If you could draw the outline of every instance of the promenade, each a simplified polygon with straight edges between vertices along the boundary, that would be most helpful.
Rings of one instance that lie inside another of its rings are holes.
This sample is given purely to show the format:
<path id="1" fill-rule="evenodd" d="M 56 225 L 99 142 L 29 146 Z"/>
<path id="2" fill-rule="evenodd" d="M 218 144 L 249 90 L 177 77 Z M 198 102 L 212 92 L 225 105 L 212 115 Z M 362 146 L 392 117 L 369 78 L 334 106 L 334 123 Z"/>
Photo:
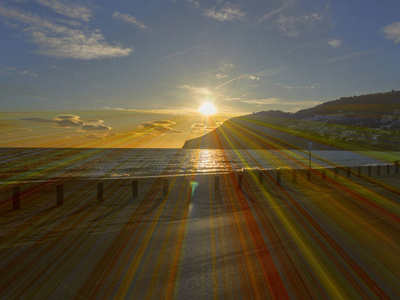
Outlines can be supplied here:
<path id="1" fill-rule="evenodd" d="M 170 177 L 167 185 L 163 178 L 139 179 L 138 184 L 138 195 L 133 197 L 131 180 L 105 180 L 102 202 L 98 200 L 97 180 L 63 181 L 63 204 L 57 206 L 56 187 L 59 183 L 28 183 L 21 188 L 21 208 L 13 211 L 11 201 L 0 209 L 0 298 L 5 299 L 206 299 L 217 298 L 240 299 L 395 299 L 400 297 L 400 175 L 391 170 L 390 175 L 382 168 L 382 174 L 358 177 L 356 171 L 349 174 L 343 169 L 337 176 L 333 170 L 325 172 L 313 171 L 309 179 L 305 171 L 298 172 L 294 181 L 293 172 L 282 171 L 278 181 L 277 172 L 252 172 L 206 175 Z M 3 187 L 1 196 L 5 199 L 10 191 Z"/>

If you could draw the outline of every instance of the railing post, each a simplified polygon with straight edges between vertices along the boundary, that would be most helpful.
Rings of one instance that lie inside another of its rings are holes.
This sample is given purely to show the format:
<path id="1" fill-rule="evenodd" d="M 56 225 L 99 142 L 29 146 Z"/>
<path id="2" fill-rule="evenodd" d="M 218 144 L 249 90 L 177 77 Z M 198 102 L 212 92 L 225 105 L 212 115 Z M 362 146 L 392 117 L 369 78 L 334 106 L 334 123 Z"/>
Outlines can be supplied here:
<path id="1" fill-rule="evenodd" d="M 380 176 L 381 174 L 380 169 L 380 165 L 377 165 L 377 176 Z"/>
<path id="2" fill-rule="evenodd" d="M 276 176 L 276 180 L 278 185 L 281 185 L 281 172 L 279 171 L 277 171 Z"/>
<path id="3" fill-rule="evenodd" d="M 13 190 L 13 209 L 16 210 L 20 209 L 20 187 L 14 187 Z"/>
<path id="4" fill-rule="evenodd" d="M 390 166 L 388 163 L 386 167 L 387 171 L 387 175 L 390 175 Z"/>
<path id="5" fill-rule="evenodd" d="M 351 175 L 351 171 L 350 167 L 347 167 L 347 176 L 349 179 Z"/>
<path id="6" fill-rule="evenodd" d="M 371 166 L 368 166 L 368 176 L 371 177 L 372 171 L 372 170 Z"/>
<path id="7" fill-rule="evenodd" d="M 263 182 L 263 173 L 264 172 L 260 171 L 258 173 L 258 181 L 261 186 Z"/>
<path id="8" fill-rule="evenodd" d="M 361 168 L 359 165 L 358 170 L 358 177 L 361 177 Z"/>
<path id="9" fill-rule="evenodd" d="M 57 185 L 56 189 L 57 193 L 57 205 L 63 205 L 63 185 Z"/>
<path id="10" fill-rule="evenodd" d="M 217 174 L 214 178 L 214 188 L 216 192 L 219 192 L 220 186 L 219 179 L 220 179 L 218 175 Z"/>
<path id="11" fill-rule="evenodd" d="M 97 201 L 99 202 L 103 202 L 103 183 L 98 183 L 97 186 Z"/>
<path id="12" fill-rule="evenodd" d="M 243 181 L 243 174 L 238 174 L 238 185 L 239 189 L 242 189 Z"/>
<path id="13" fill-rule="evenodd" d="M 133 180 L 132 183 L 132 198 L 134 198 L 138 197 L 138 180 Z"/>

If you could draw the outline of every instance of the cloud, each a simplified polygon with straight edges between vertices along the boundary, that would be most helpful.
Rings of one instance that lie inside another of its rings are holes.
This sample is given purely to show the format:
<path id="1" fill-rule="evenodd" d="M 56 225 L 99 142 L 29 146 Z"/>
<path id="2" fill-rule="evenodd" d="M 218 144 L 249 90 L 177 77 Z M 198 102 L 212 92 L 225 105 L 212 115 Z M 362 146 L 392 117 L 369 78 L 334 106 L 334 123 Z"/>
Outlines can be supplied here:
<path id="1" fill-rule="evenodd" d="M 268 98 L 266 99 L 252 99 L 241 101 L 248 104 L 266 105 L 271 104 L 281 104 L 282 100 L 283 99 L 277 98 Z"/>
<path id="2" fill-rule="evenodd" d="M 281 67 L 279 68 L 275 68 L 256 72 L 249 74 L 243 74 L 229 80 L 215 87 L 215 91 L 216 90 L 228 84 L 237 80 L 244 79 L 244 78 L 257 81 L 264 77 L 280 73 L 285 72 L 287 68 L 285 67 Z"/>
<path id="3" fill-rule="evenodd" d="M 139 125 L 139 128 L 144 130 L 147 132 L 140 132 L 135 134 L 141 135 L 145 134 L 146 135 L 164 135 L 172 133 L 176 133 L 179 134 L 183 133 L 182 131 L 173 129 L 169 126 L 171 126 L 177 123 L 167 120 L 158 120 L 154 121 L 146 121 Z"/>
<path id="4" fill-rule="evenodd" d="M 200 8 L 200 3 L 196 0 L 183 0 L 188 3 L 189 3 L 195 8 Z M 172 2 L 177 2 L 177 0 L 172 0 Z"/>
<path id="5" fill-rule="evenodd" d="M 91 10 L 87 7 L 82 5 L 77 2 L 73 2 L 66 0 L 61 1 L 59 0 L 36 0 L 36 2 L 51 9 L 52 9 L 58 13 L 71 18 L 75 18 L 80 19 L 87 22 L 91 19 L 92 15 L 92 14 Z"/>
<path id="6" fill-rule="evenodd" d="M 193 128 L 192 134 L 193 132 L 197 132 L 204 133 L 206 131 L 210 131 L 216 128 L 213 126 L 208 126 L 202 123 L 195 123 L 193 124 L 192 124 L 191 128 Z"/>
<path id="7" fill-rule="evenodd" d="M 180 86 L 177 88 L 186 89 L 187 89 L 191 91 L 196 94 L 204 96 L 211 96 L 213 93 L 213 91 L 206 87 L 198 87 L 186 85 L 182 85 L 184 86 Z"/>
<path id="8" fill-rule="evenodd" d="M 192 4 L 194 8 L 200 8 L 200 5 L 198 1 L 194 0 L 187 0 L 185 1 Z"/>
<path id="9" fill-rule="evenodd" d="M 126 111 L 135 112 L 139 112 L 139 110 L 135 109 L 130 109 L 118 107 L 102 107 L 97 109 L 101 110 L 105 110 L 118 111 Z M 85 108 L 83 109 L 87 109 L 89 108 Z"/>
<path id="10" fill-rule="evenodd" d="M 113 18 L 118 19 L 123 21 L 134 25 L 144 30 L 150 30 L 151 32 L 151 29 L 146 26 L 143 22 L 128 14 L 123 14 L 119 12 L 114 12 L 113 17 Z"/>
<path id="11" fill-rule="evenodd" d="M 266 14 L 259 18 L 255 24 L 260 24 L 268 20 L 274 16 L 276 14 L 282 12 L 291 4 L 292 4 L 292 1 L 289 0 L 289 1 L 284 2 L 282 6 L 280 8 L 270 11 Z"/>
<path id="12" fill-rule="evenodd" d="M 62 115 L 58 116 L 53 119 L 56 124 L 57 122 L 57 126 L 56 127 L 66 128 L 75 127 L 80 127 L 85 124 L 84 123 L 81 119 L 80 121 L 80 117 L 75 115 Z"/>
<path id="13" fill-rule="evenodd" d="M 285 101 L 284 99 L 278 98 L 267 98 L 265 99 L 255 99 L 243 100 L 242 102 L 249 104 L 264 105 L 274 105 L 291 106 L 295 105 L 306 106 L 314 106 L 322 103 L 323 102 L 313 101 Z"/>
<path id="14" fill-rule="evenodd" d="M 306 25 L 314 24 L 320 21 L 324 20 L 324 18 L 321 14 L 317 13 L 311 13 L 311 14 L 299 16 L 290 16 L 280 15 L 279 19 L 275 22 L 280 32 L 284 35 L 296 38 L 300 38 L 300 30 Z"/>
<path id="15" fill-rule="evenodd" d="M 275 85 L 288 89 L 315 89 L 315 85 L 305 86 L 292 86 L 284 85 L 279 83 Z"/>
<path id="16" fill-rule="evenodd" d="M 32 132 L 33 130 L 28 128 L 24 128 L 6 127 L 2 127 L 0 133 L 0 134 L 9 135 L 13 135 L 13 133 L 24 132 Z"/>
<path id="17" fill-rule="evenodd" d="M 366 51 L 361 51 L 344 55 L 333 57 L 329 59 L 328 59 L 323 63 L 332 63 L 342 61 L 359 57 L 370 53 L 372 52 L 368 50 Z"/>
<path id="18" fill-rule="evenodd" d="M 342 42 L 342 41 L 337 39 L 333 39 L 329 41 L 328 44 L 329 45 L 333 47 L 333 48 L 337 48 L 341 46 Z"/>
<path id="19" fill-rule="evenodd" d="M 207 127 L 205 124 L 201 123 L 196 123 L 191 126 L 192 128 L 203 129 Z"/>
<path id="20" fill-rule="evenodd" d="M 84 122 L 85 123 L 94 123 L 99 124 L 104 122 L 103 120 L 95 119 L 87 119 L 83 120 Z"/>
<path id="21" fill-rule="evenodd" d="M 28 70 L 17 70 L 16 68 L 10 67 L 5 67 L 7 68 L 0 69 L 0 73 L 3 74 L 8 75 L 12 75 L 19 74 L 33 77 L 37 77 L 39 75 L 36 73 L 32 72 Z"/>
<path id="22" fill-rule="evenodd" d="M 227 78 L 228 76 L 229 75 L 216 74 L 216 78 L 219 79 Z"/>
<path id="23" fill-rule="evenodd" d="M 261 80 L 259 79 L 261 78 L 253 75 L 248 75 L 248 79 L 250 80 L 257 81 Z"/>
<path id="24" fill-rule="evenodd" d="M 400 41 L 400 22 L 396 22 L 396 23 L 391 24 L 383 28 L 382 30 L 384 33 L 387 39 L 391 39 L 392 40 L 396 43 L 399 43 Z"/>
<path id="25" fill-rule="evenodd" d="M 27 121 L 47 123 L 54 123 L 56 128 L 77 128 L 84 131 L 89 130 L 97 130 L 101 131 L 106 130 L 111 130 L 112 128 L 103 124 L 104 120 L 92 119 L 88 119 L 86 120 L 76 115 L 59 115 L 51 119 L 37 118 L 22 118 L 21 120 Z"/>
<path id="26" fill-rule="evenodd" d="M 38 122 L 49 123 L 53 123 L 56 121 L 49 119 L 37 118 L 33 118 L 33 117 L 31 118 L 21 118 L 21 120 L 28 121 Z"/>
<path id="27" fill-rule="evenodd" d="M 26 70 L 22 70 L 18 72 L 21 74 L 26 75 L 34 77 L 35 77 L 39 74 Z"/>
<path id="28" fill-rule="evenodd" d="M 245 19 L 246 13 L 240 10 L 241 9 L 235 8 L 233 5 L 227 4 L 226 5 L 218 10 L 214 7 L 205 11 L 205 13 L 204 13 L 206 17 L 215 19 L 222 22 L 226 21 L 230 21 L 241 20 Z"/>
<path id="29" fill-rule="evenodd" d="M 170 126 L 176 124 L 176 123 L 169 120 L 156 120 L 154 121 L 146 121 L 139 125 L 139 127 L 144 128 L 150 128 L 157 127 Z"/>
<path id="30" fill-rule="evenodd" d="M 86 59 L 84 60 L 112 57 L 121 57 L 129 55 L 133 50 L 129 48 L 123 48 L 118 45 L 111 45 L 106 42 L 104 37 L 99 30 L 91 30 L 86 28 L 82 30 L 60 25 L 38 15 L 21 11 L 15 8 L 7 8 L 0 6 L 0 15 L 4 16 L 5 18 L 19 22 L 25 26 L 24 32 L 28 35 L 33 43 L 37 44 L 39 48 L 37 52 L 43 55 L 59 58 L 63 58 Z"/>

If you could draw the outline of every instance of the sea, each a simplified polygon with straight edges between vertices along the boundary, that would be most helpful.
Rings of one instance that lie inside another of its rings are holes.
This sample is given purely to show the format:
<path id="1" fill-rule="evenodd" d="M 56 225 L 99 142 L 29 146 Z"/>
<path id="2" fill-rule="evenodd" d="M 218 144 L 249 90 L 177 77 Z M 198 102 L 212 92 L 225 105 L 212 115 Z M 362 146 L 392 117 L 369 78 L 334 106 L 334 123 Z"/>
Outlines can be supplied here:
<path id="1" fill-rule="evenodd" d="M 296 169 L 333 167 L 338 166 L 360 166 L 393 164 L 393 161 L 400 159 L 400 152 L 363 151 L 357 152 L 343 151 L 256 150 L 249 149 L 233 150 L 199 149 L 164 149 L 150 148 L 142 149 L 136 148 L 132 149 L 122 148 L 114 149 L 104 148 L 0 148 L 0 178 L 1 182 L 10 181 L 69 178 L 135 178 L 203 174 L 216 174 L 246 170 Z"/>

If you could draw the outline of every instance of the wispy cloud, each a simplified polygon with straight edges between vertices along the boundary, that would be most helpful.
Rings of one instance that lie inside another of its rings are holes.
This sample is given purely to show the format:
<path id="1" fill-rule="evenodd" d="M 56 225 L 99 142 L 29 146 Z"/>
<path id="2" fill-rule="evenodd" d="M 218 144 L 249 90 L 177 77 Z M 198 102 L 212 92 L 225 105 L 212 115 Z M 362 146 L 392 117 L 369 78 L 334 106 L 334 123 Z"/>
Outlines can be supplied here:
<path id="1" fill-rule="evenodd" d="M 263 23 L 268 20 L 272 18 L 275 15 L 284 11 L 289 5 L 293 4 L 294 1 L 292 0 L 287 0 L 278 8 L 274 10 L 272 10 L 262 16 L 257 20 L 255 24 L 257 25 Z"/>
<path id="2" fill-rule="evenodd" d="M 81 4 L 77 2 L 73 2 L 66 0 L 36 0 L 36 2 L 51 9 L 52 9 L 58 13 L 71 18 L 75 18 L 80 19 L 86 22 L 90 20 L 92 16 L 92 12 L 88 7 Z"/>
<path id="3" fill-rule="evenodd" d="M 322 103 L 323 102 L 313 101 L 286 101 L 280 98 L 276 98 L 272 97 L 274 98 L 256 99 L 251 99 L 243 100 L 241 101 L 248 104 L 263 105 L 275 105 L 288 106 L 292 106 L 294 105 L 307 107 L 308 106 L 314 106 Z"/>
<path id="4" fill-rule="evenodd" d="M 150 31 L 152 30 L 141 21 L 136 18 L 135 17 L 128 14 L 124 14 L 119 12 L 114 12 L 113 17 L 113 18 L 118 19 L 123 21 L 134 25 L 141 29 Z"/>
<path id="5" fill-rule="evenodd" d="M 264 99 L 253 99 L 243 100 L 242 102 L 249 104 L 265 105 L 274 104 L 281 104 L 282 100 L 279 98 L 268 98 Z"/>
<path id="6" fill-rule="evenodd" d="M 268 76 L 285 72 L 287 69 L 287 67 L 277 67 L 279 68 L 275 68 L 267 69 L 262 71 L 258 71 L 248 75 L 252 76 L 259 77 L 264 77 Z"/>
<path id="7" fill-rule="evenodd" d="M 214 92 L 210 89 L 206 87 L 199 87 L 186 85 L 183 85 L 178 87 L 178 88 L 185 89 L 189 90 L 194 93 L 203 96 L 211 96 L 213 93 Z"/>
<path id="8" fill-rule="evenodd" d="M 355 58 L 366 55 L 371 53 L 371 51 L 369 50 L 365 51 L 361 51 L 344 55 L 333 57 L 323 62 L 326 63 L 332 63 L 347 60 Z"/>
<path id="9" fill-rule="evenodd" d="M 280 15 L 279 19 L 276 20 L 276 24 L 281 33 L 284 35 L 296 38 L 300 37 L 301 29 L 304 25 L 314 24 L 324 19 L 323 15 L 319 13 L 312 13 L 307 15 L 295 16 L 290 16 Z"/>
<path id="10" fill-rule="evenodd" d="M 337 39 L 333 39 L 329 41 L 328 40 L 327 44 L 334 48 L 337 48 L 341 46 L 342 42 L 342 41 Z"/>
<path id="11" fill-rule="evenodd" d="M 244 79 L 254 80 L 257 81 L 261 79 L 263 77 L 269 76 L 275 74 L 281 73 L 286 71 L 286 67 L 281 67 L 279 68 L 268 69 L 266 70 L 260 71 L 249 74 L 242 74 L 227 81 L 215 87 L 215 90 L 219 89 L 224 86 L 229 84 L 237 80 Z"/>
<path id="12" fill-rule="evenodd" d="M 5 67 L 7 68 L 0 69 L 0 73 L 3 74 L 8 75 L 12 75 L 19 74 L 28 76 L 33 77 L 37 77 L 38 75 L 38 74 L 28 70 L 17 70 L 16 68 L 10 67 Z"/>
<path id="13" fill-rule="evenodd" d="M 391 24 L 383 28 L 382 30 L 384 33 L 387 39 L 391 39 L 392 40 L 396 43 L 399 43 L 400 41 L 400 22 L 396 22 L 396 23 Z"/>
<path id="14" fill-rule="evenodd" d="M 0 130 L 0 134 L 8 135 L 12 135 L 18 133 L 28 132 L 32 132 L 33 130 L 28 128 L 24 128 L 6 127 L 1 127 Z"/>
<path id="15" fill-rule="evenodd" d="M 23 75 L 33 76 L 31 77 L 35 77 L 39 74 L 26 70 L 22 70 L 18 72 Z"/>
<path id="16" fill-rule="evenodd" d="M 228 77 L 228 75 L 224 74 L 226 75 L 221 74 L 217 73 L 219 74 L 216 74 L 216 78 L 219 79 L 223 79 Z"/>
<path id="17" fill-rule="evenodd" d="M 292 86 L 284 85 L 279 83 L 275 85 L 288 89 L 315 89 L 315 85 L 305 86 Z"/>
<path id="18" fill-rule="evenodd" d="M 186 2 L 188 2 L 192 4 L 194 6 L 192 7 L 199 8 L 200 8 L 200 5 L 198 1 L 194 0 L 186 0 Z"/>
<path id="19" fill-rule="evenodd" d="M 199 1 L 195 0 L 185 0 L 185 2 L 189 3 L 195 8 L 200 8 L 200 4 Z"/>
<path id="20" fill-rule="evenodd" d="M 222 22 L 225 21 L 230 21 L 241 20 L 245 19 L 246 13 L 238 8 L 230 4 L 227 4 L 219 9 L 217 9 L 214 7 L 205 11 L 205 16 L 211 18 L 215 19 Z"/>
<path id="21" fill-rule="evenodd" d="M 195 0 L 184 0 L 185 2 L 189 3 L 195 8 L 200 8 L 200 5 L 199 1 Z M 172 0 L 172 2 L 179 2 L 176 0 Z"/>
<path id="22" fill-rule="evenodd" d="M 111 45 L 106 42 L 104 37 L 99 30 L 91 30 L 87 29 L 81 30 L 57 24 L 49 20 L 38 15 L 21 11 L 15 8 L 8 8 L 0 6 L 0 15 L 8 19 L 19 22 L 25 26 L 25 32 L 30 36 L 32 40 L 39 48 L 38 53 L 48 56 L 59 58 L 92 59 L 111 57 L 121 57 L 129 55 L 133 50 L 129 48 L 123 48 L 118 45 Z"/>

